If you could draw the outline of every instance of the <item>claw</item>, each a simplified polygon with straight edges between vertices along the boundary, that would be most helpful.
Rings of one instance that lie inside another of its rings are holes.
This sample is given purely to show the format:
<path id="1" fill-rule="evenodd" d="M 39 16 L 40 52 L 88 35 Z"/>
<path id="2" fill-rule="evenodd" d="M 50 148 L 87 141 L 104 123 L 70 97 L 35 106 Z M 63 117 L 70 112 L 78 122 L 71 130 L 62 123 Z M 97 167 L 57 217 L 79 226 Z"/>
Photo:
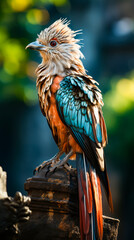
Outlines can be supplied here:
<path id="1" fill-rule="evenodd" d="M 33 175 L 34 175 L 42 169 L 41 165 L 43 164 L 40 165 L 33 170 Z"/>
<path id="2" fill-rule="evenodd" d="M 67 170 L 69 171 L 72 167 L 73 166 L 69 165 L 69 163 L 66 163 L 66 165 L 65 163 L 63 167 Z"/>
<path id="3" fill-rule="evenodd" d="M 53 164 L 49 164 L 47 167 L 47 169 L 45 175 L 46 176 L 50 173 L 50 169 L 52 165 Z"/>
<path id="4" fill-rule="evenodd" d="M 45 174 L 45 178 L 46 177 L 50 174 L 52 174 L 52 172 L 50 172 L 49 166 L 48 169 Z"/>
<path id="5" fill-rule="evenodd" d="M 35 168 L 35 170 L 33 172 L 34 175 L 42 169 L 47 167 L 47 172 L 46 170 L 45 176 L 49 175 L 47 174 L 49 173 L 53 173 L 55 172 L 57 168 L 59 168 L 63 166 L 65 168 L 69 170 L 70 168 L 71 167 L 67 166 L 67 160 L 68 162 L 70 155 L 71 157 L 73 153 L 72 149 L 65 157 L 65 159 L 64 157 L 61 161 L 59 157 L 64 153 L 61 151 L 51 159 L 47 161 L 44 161 L 42 164 Z"/>
<path id="6" fill-rule="evenodd" d="M 33 170 L 33 175 L 37 174 L 36 173 L 36 169 Z"/>
<path id="7" fill-rule="evenodd" d="M 71 157 L 73 153 L 72 149 L 62 160 L 57 163 L 52 167 L 50 167 L 49 172 L 53 172 L 57 170 L 55 169 L 62 167 L 62 166 L 66 168 L 67 169 L 68 168 L 67 165 L 67 160 L 68 162 L 70 155 Z"/>
<path id="8" fill-rule="evenodd" d="M 50 167 L 48 171 L 50 172 L 48 173 L 54 173 L 56 171 L 57 167 L 55 165 L 54 167 Z"/>
<path id="9" fill-rule="evenodd" d="M 40 165 L 35 168 L 33 172 L 34 175 L 42 169 L 48 167 L 49 169 L 51 165 L 52 166 L 58 162 L 60 162 L 60 160 L 58 156 L 60 155 L 58 155 L 53 158 L 47 161 L 45 161 Z M 47 173 L 49 171 L 48 169 Z"/>
<path id="10" fill-rule="evenodd" d="M 48 170 L 46 172 L 46 176 L 49 171 L 50 166 L 52 166 L 58 162 L 60 162 L 60 157 L 63 153 L 63 152 L 61 149 L 53 158 L 47 161 L 44 161 L 42 164 L 35 168 L 34 173 L 35 174 L 38 170 L 38 172 L 42 169 L 46 167 L 48 167 Z"/>
<path id="11" fill-rule="evenodd" d="M 63 163 L 61 162 L 57 164 L 53 167 L 49 167 L 48 171 L 47 169 L 47 175 L 49 173 L 53 173 L 58 169 L 63 167 L 67 170 L 69 171 L 71 169 L 71 165 L 67 164 L 69 163 L 63 164 L 65 163 L 61 164 Z"/>

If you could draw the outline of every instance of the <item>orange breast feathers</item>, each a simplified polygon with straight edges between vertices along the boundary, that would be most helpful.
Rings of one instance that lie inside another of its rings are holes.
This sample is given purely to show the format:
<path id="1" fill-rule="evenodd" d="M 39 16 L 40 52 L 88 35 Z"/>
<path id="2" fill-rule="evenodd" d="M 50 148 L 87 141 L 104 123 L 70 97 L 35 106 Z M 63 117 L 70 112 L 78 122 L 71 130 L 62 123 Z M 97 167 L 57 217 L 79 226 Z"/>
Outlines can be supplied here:
<path id="1" fill-rule="evenodd" d="M 53 81 L 53 83 L 51 86 L 51 94 L 48 111 L 48 120 L 51 127 L 52 131 L 54 137 L 57 137 L 58 141 L 58 147 L 64 151 L 62 152 L 68 153 L 72 147 L 73 151 L 74 149 L 74 153 L 77 152 L 82 152 L 81 148 L 79 146 L 76 142 L 74 138 L 72 136 L 68 128 L 61 120 L 58 112 L 56 103 L 55 94 L 60 87 L 60 83 L 64 77 L 56 76 Z M 75 159 L 75 156 L 72 156 L 72 159 Z"/>
<path id="2" fill-rule="evenodd" d="M 55 95 L 56 91 L 60 88 L 60 82 L 63 78 L 59 76 L 58 76 L 54 78 L 53 83 L 50 88 L 51 94 L 49 105 L 48 112 L 48 119 L 50 126 L 51 127 L 54 138 L 56 137 L 58 140 L 58 142 L 57 143 L 59 148 L 66 152 L 67 144 L 67 140 L 68 130 L 66 126 L 64 125 L 59 116 L 57 109 Z"/>

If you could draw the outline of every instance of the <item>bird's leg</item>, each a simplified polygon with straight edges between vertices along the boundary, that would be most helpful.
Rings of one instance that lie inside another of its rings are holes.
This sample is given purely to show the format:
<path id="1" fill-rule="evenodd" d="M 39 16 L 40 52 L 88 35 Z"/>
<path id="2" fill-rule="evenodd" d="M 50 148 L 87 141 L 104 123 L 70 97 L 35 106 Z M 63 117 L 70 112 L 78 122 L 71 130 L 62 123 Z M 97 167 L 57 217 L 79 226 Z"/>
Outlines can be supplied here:
<path id="1" fill-rule="evenodd" d="M 72 149 L 71 149 L 69 153 L 59 162 L 55 164 L 54 165 L 54 166 L 49 168 L 49 172 L 53 172 L 58 168 L 62 166 L 63 166 L 68 169 L 70 167 L 67 166 L 67 162 L 69 159 L 74 153 Z"/>
<path id="2" fill-rule="evenodd" d="M 61 160 L 59 159 L 60 157 L 63 153 L 64 152 L 60 150 L 55 156 L 50 159 L 46 161 L 42 162 L 42 164 L 41 164 L 34 169 L 34 175 L 37 171 L 40 172 L 38 171 L 50 165 L 52 165 L 52 166 Z"/>

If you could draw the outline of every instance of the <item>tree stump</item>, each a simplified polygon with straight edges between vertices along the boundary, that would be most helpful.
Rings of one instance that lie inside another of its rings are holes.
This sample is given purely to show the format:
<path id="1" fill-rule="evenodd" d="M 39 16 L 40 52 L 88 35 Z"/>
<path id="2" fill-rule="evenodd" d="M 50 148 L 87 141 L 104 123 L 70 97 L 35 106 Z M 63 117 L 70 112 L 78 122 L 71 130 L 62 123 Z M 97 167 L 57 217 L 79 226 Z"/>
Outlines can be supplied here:
<path id="1" fill-rule="evenodd" d="M 24 186 L 28 194 L 31 198 L 30 208 L 32 211 L 32 215 L 29 221 L 21 226 L 21 233 L 20 240 L 29 240 L 30 238 L 33 240 L 48 240 L 70 239 L 74 240 L 78 239 L 80 240 L 79 221 L 78 199 L 77 180 L 77 176 L 76 169 L 71 168 L 69 171 L 63 168 L 58 169 L 55 173 L 51 174 L 46 174 L 47 169 L 45 168 L 36 173 L 37 174 L 31 178 L 28 178 Z M 107 217 L 104 217 L 104 233 L 103 240 L 117 240 L 119 221 L 120 220 Z"/>

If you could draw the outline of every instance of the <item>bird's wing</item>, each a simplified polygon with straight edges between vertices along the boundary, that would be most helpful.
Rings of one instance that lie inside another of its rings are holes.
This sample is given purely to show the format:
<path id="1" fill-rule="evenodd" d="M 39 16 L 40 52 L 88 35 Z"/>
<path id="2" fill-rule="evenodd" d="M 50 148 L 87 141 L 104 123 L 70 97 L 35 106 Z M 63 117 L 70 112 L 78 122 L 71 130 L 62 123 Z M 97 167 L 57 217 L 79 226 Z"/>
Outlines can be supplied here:
<path id="1" fill-rule="evenodd" d="M 88 157 L 94 166 L 94 158 L 95 156 L 98 167 L 102 170 L 104 170 L 104 163 L 103 148 L 106 144 L 107 140 L 107 134 L 104 120 L 101 109 L 102 99 L 101 93 L 97 86 L 91 82 L 92 80 L 87 79 L 77 76 L 67 76 L 62 80 L 60 84 L 60 88 L 56 94 L 57 107 L 61 118 L 64 123 L 70 128 L 73 135 L 80 146 L 85 153 L 88 158 Z M 92 151 L 90 150 L 92 147 Z"/>
<path id="2" fill-rule="evenodd" d="M 107 135 L 106 128 L 101 108 L 102 102 L 102 98 L 101 93 L 97 86 L 93 83 L 92 79 L 86 79 L 85 77 L 77 76 L 66 76 L 60 83 L 60 88 L 56 93 L 56 97 L 57 107 L 61 120 L 67 125 L 75 139 L 85 154 L 87 158 L 95 169 L 106 191 L 107 196 L 109 203 L 112 209 L 112 200 L 108 178 L 105 164 L 103 148 L 106 144 L 107 140 Z"/>

